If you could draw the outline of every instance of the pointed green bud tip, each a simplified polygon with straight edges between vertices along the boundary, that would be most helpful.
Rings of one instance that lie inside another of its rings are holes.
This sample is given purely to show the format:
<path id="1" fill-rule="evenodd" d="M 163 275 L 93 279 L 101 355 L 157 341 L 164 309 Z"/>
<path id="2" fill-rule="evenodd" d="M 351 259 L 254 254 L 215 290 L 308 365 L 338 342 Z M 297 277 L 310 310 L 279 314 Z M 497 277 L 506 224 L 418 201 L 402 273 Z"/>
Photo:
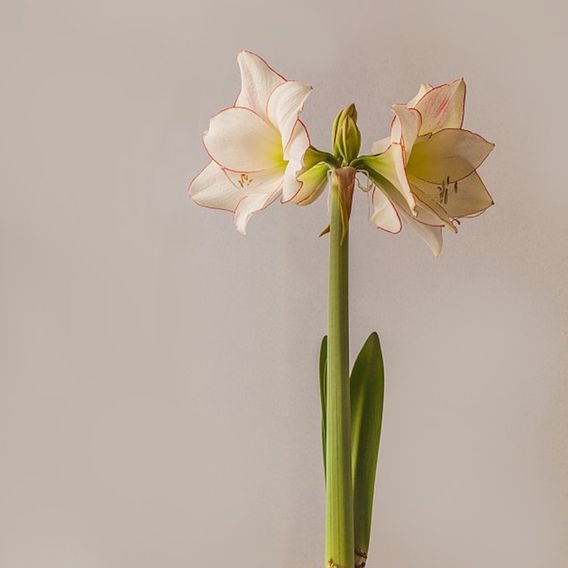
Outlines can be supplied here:
<path id="1" fill-rule="evenodd" d="M 343 165 L 347 165 L 358 156 L 361 145 L 361 135 L 357 123 L 357 111 L 354 104 L 350 104 L 338 113 L 334 121 L 332 131 L 332 138 L 333 150 L 335 157 L 339 159 Z"/>

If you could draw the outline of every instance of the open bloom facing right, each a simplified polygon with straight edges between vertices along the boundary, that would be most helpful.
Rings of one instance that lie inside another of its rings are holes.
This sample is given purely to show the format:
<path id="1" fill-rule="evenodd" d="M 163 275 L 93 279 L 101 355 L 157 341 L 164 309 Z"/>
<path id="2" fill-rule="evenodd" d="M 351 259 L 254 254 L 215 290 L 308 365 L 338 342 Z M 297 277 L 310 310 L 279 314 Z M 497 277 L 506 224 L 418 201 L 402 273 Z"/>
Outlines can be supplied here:
<path id="1" fill-rule="evenodd" d="M 380 228 L 393 233 L 401 231 L 403 220 L 412 226 L 438 256 L 441 251 L 443 226 L 456 233 L 459 219 L 480 214 L 494 203 L 476 170 L 495 146 L 478 135 L 462 128 L 464 113 L 466 87 L 463 79 L 434 87 L 427 84 L 422 85 L 419 92 L 409 103 L 393 106 L 394 117 L 390 137 L 376 142 L 372 148 L 374 156 L 363 157 L 364 168 L 373 183 L 371 220 Z"/>

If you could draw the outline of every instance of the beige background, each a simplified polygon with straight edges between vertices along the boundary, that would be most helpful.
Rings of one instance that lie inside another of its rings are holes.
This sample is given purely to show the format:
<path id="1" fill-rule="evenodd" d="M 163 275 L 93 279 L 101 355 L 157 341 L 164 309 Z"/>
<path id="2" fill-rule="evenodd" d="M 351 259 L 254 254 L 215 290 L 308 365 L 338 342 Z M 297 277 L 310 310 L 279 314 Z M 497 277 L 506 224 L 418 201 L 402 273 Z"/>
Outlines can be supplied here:
<path id="1" fill-rule="evenodd" d="M 207 160 L 199 139 L 212 114 L 233 101 L 240 83 L 234 56 L 241 47 L 261 52 L 280 72 L 316 87 L 304 114 L 315 144 L 327 148 L 332 118 L 343 104 L 357 102 L 366 145 L 387 133 L 390 104 L 411 98 L 421 81 L 439 83 L 464 75 L 469 85 L 466 124 L 498 145 L 481 172 L 498 203 L 488 214 L 465 224 L 459 237 L 449 237 L 438 261 L 411 231 L 391 238 L 368 225 L 363 195 L 357 194 L 352 229 L 352 354 L 374 328 L 380 332 L 386 357 L 386 405 L 370 566 L 389 568 L 565 568 L 568 561 L 568 295 L 568 244 L 566 166 L 566 9 L 562 1 L 392 2 L 141 1 L 5 0 L 0 1 L 0 184 L 0 567 L 9 568 L 318 567 L 322 562 L 324 512 L 316 358 L 325 320 L 327 241 L 316 236 L 326 222 L 325 199 L 308 209 L 276 205 L 251 220 L 247 239 L 237 235 L 227 214 L 204 210 L 185 200 L 186 183 Z"/>

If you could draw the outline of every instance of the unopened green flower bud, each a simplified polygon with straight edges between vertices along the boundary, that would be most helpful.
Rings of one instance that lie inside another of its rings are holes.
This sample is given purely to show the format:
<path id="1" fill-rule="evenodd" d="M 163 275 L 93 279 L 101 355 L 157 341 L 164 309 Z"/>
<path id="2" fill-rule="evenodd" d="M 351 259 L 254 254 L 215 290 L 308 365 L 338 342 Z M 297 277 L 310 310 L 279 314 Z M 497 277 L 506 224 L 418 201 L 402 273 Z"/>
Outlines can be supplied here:
<path id="1" fill-rule="evenodd" d="M 334 154 L 344 165 L 348 165 L 353 159 L 357 158 L 361 145 L 361 135 L 357 125 L 357 113 L 355 105 L 351 104 L 338 113 L 334 121 L 332 132 L 332 141 Z"/>

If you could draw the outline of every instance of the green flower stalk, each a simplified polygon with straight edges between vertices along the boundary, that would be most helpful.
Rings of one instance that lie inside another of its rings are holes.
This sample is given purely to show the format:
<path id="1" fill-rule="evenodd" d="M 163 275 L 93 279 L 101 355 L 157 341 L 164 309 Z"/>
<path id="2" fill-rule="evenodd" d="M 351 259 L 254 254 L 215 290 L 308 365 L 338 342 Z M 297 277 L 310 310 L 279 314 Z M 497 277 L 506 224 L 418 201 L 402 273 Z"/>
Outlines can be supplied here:
<path id="1" fill-rule="evenodd" d="M 332 173 L 331 196 L 329 273 L 328 332 L 326 423 L 326 560 L 329 566 L 351 568 L 354 563 L 354 534 L 351 447 L 351 413 L 349 371 L 348 260 L 349 242 L 345 210 L 350 207 L 355 170 L 351 168 L 343 168 Z"/>

